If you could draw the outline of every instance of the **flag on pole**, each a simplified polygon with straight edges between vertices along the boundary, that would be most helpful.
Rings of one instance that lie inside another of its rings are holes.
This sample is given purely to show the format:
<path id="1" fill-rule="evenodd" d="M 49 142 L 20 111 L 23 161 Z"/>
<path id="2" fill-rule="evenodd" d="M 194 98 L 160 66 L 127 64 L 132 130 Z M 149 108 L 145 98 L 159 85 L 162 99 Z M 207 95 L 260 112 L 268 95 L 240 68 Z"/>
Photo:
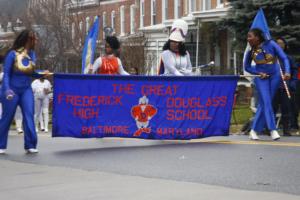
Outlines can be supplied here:
<path id="1" fill-rule="evenodd" d="M 266 40 L 270 40 L 271 38 L 271 37 L 268 25 L 265 17 L 264 14 L 263 10 L 260 8 L 254 19 L 254 21 L 252 23 L 250 30 L 254 28 L 258 28 L 262 30 L 264 34 L 264 36 Z"/>
<path id="2" fill-rule="evenodd" d="M 85 41 L 83 50 L 82 55 L 82 73 L 85 73 L 87 70 L 88 66 L 92 64 L 94 59 L 94 55 L 96 47 L 96 42 L 98 37 L 99 27 L 99 17 L 96 17 L 94 22 L 91 28 L 90 29 Z"/>

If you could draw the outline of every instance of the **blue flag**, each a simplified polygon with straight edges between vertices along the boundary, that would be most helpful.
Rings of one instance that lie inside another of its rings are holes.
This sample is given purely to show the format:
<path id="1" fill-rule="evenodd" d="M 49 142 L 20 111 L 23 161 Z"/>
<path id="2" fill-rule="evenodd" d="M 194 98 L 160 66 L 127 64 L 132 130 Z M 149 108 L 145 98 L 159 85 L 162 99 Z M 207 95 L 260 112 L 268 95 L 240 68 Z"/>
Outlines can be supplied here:
<path id="1" fill-rule="evenodd" d="M 84 73 L 86 69 L 89 65 L 93 63 L 95 50 L 96 48 L 96 42 L 98 37 L 99 27 L 99 17 L 96 17 L 96 18 L 86 38 L 83 50 L 82 57 L 82 73 Z"/>
<path id="2" fill-rule="evenodd" d="M 265 17 L 264 14 L 263 10 L 260 8 L 252 24 L 250 29 L 257 28 L 261 29 L 263 31 L 265 39 L 268 40 L 272 39 L 271 38 L 271 37 L 268 25 Z"/>

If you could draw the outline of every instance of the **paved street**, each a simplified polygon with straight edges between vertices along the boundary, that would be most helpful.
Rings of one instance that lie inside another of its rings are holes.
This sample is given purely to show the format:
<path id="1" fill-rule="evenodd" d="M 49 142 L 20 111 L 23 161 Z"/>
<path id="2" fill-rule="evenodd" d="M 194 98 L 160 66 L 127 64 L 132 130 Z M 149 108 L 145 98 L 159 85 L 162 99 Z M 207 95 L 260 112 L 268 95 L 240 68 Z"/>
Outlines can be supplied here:
<path id="1" fill-rule="evenodd" d="M 272 142 L 268 136 L 262 136 L 264 141 L 255 142 L 251 141 L 245 136 L 234 135 L 227 137 L 218 137 L 188 141 L 159 141 L 115 138 L 93 139 L 51 138 L 49 134 L 39 133 L 39 147 L 40 153 L 36 155 L 25 155 L 23 148 L 23 136 L 11 132 L 8 145 L 7 154 L 0 157 L 0 188 L 1 196 L 7 199 L 139 199 L 229 199 L 300 199 L 300 137 L 283 137 L 280 141 Z"/>

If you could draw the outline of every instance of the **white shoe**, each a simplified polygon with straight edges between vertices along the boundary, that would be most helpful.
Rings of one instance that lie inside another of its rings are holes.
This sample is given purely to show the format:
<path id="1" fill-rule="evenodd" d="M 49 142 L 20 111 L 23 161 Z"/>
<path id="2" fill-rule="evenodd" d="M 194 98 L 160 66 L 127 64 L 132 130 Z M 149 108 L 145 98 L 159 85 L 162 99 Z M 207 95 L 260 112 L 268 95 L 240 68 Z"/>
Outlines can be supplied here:
<path id="1" fill-rule="evenodd" d="M 277 130 L 272 130 L 271 133 L 271 137 L 273 140 L 277 140 L 280 139 L 280 136 Z"/>
<path id="2" fill-rule="evenodd" d="M 0 154 L 5 154 L 6 150 L 5 152 L 5 149 L 0 149 Z"/>
<path id="3" fill-rule="evenodd" d="M 256 132 L 252 129 L 251 130 L 249 134 L 249 138 L 252 140 L 258 140 L 261 138 L 258 137 Z"/>
<path id="4" fill-rule="evenodd" d="M 23 132 L 23 130 L 19 128 L 17 130 L 18 134 L 24 133 Z"/>
<path id="5" fill-rule="evenodd" d="M 30 154 L 38 153 L 38 149 L 32 148 L 28 149 L 26 149 L 26 152 Z"/>
<path id="6" fill-rule="evenodd" d="M 47 133 L 50 131 L 47 129 L 45 129 L 44 132 Z"/>

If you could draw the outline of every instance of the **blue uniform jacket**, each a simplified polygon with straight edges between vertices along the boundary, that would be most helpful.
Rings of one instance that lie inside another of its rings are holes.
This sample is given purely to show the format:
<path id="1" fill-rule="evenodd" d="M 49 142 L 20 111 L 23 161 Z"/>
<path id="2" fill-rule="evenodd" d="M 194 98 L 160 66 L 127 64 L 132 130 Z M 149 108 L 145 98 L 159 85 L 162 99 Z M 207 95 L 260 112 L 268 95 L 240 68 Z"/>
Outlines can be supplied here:
<path id="1" fill-rule="evenodd" d="M 251 63 L 253 59 L 252 55 L 253 51 L 253 50 L 248 51 L 245 58 L 244 63 L 245 70 L 250 73 L 258 75 L 261 72 L 271 75 L 277 74 L 279 70 L 279 66 L 276 60 L 276 58 L 280 58 L 279 59 L 284 66 L 284 71 L 289 74 L 290 74 L 290 67 L 289 60 L 287 56 L 281 48 L 281 47 L 277 45 L 277 43 L 272 40 L 268 40 L 270 41 L 265 41 L 261 46 L 262 52 L 257 54 L 256 56 L 256 60 L 261 61 L 259 60 L 264 60 L 267 56 L 271 56 L 275 59 L 273 64 L 258 64 L 257 62 L 255 66 L 251 66 Z"/>
<path id="2" fill-rule="evenodd" d="M 1 95 L 5 94 L 5 92 L 9 90 L 13 90 L 14 91 L 15 89 L 20 90 L 25 89 L 31 86 L 32 77 L 38 78 L 43 76 L 35 72 L 29 75 L 22 72 L 16 71 L 14 69 L 16 54 L 15 50 L 11 50 L 7 55 L 5 59 L 3 69 L 4 67 L 4 75 L 1 90 Z M 35 53 L 32 49 L 28 54 L 32 61 L 35 63 L 36 59 L 36 57 Z M 28 59 L 23 59 L 23 61 L 22 61 L 24 65 L 27 65 L 29 61 Z"/>

